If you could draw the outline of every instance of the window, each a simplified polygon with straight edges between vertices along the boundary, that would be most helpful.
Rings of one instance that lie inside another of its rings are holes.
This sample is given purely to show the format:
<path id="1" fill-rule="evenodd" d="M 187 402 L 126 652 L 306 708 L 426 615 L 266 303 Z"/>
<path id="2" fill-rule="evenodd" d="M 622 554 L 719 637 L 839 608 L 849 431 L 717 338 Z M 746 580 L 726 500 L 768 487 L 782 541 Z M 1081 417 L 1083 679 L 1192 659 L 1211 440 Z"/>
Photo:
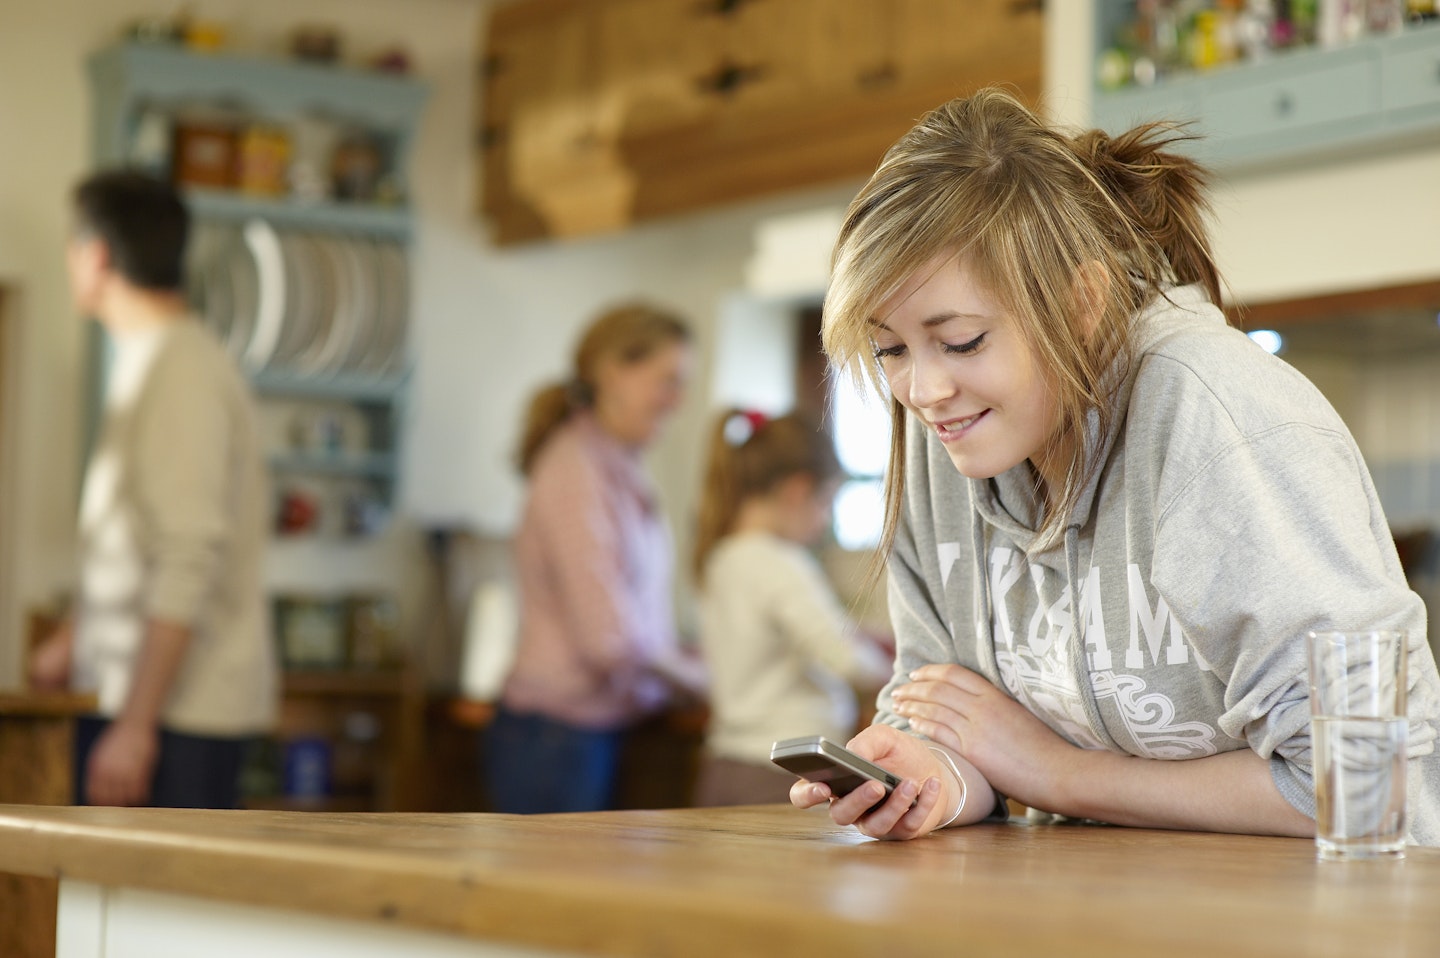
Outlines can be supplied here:
<path id="1" fill-rule="evenodd" d="M 839 375 L 832 379 L 830 424 L 840 462 L 848 477 L 839 490 L 834 503 L 833 531 L 838 545 L 849 550 L 866 550 L 874 548 L 879 542 L 884 516 L 883 478 L 888 458 L 891 426 L 888 404 L 871 390 L 858 388 L 849 376 Z"/>
<path id="2" fill-rule="evenodd" d="M 847 476 L 834 502 L 832 531 L 837 544 L 843 549 L 857 551 L 871 550 L 878 544 L 884 521 L 883 482 L 889 454 L 890 422 L 888 400 L 876 395 L 872 388 L 858 388 L 847 373 L 827 373 L 827 364 L 820 346 L 821 310 L 815 307 L 802 310 L 799 317 L 799 348 L 797 352 L 796 408 L 819 418 L 835 440 L 836 453 Z"/>

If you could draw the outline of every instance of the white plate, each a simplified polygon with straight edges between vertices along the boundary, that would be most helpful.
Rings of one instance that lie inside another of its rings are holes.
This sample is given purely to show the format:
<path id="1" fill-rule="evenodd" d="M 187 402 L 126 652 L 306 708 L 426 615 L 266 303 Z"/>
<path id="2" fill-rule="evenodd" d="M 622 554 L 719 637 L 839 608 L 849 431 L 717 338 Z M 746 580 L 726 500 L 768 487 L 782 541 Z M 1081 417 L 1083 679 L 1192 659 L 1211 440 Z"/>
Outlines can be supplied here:
<path id="1" fill-rule="evenodd" d="M 360 262 L 351 252 L 352 240 L 338 237 L 332 240 L 340 267 L 337 285 L 337 304 L 332 325 L 327 333 L 324 345 L 316 361 L 318 370 L 329 373 L 339 371 L 343 366 L 354 331 L 363 290 Z"/>
<path id="2" fill-rule="evenodd" d="M 363 368 L 363 362 L 370 347 L 377 335 L 379 303 L 379 261 L 374 243 L 365 239 L 356 238 L 350 241 L 349 250 L 358 265 L 359 287 L 360 294 L 356 308 L 355 321 L 342 363 L 345 370 L 358 370 Z"/>
<path id="3" fill-rule="evenodd" d="M 402 368 L 409 313 L 410 287 L 408 261 L 404 248 L 400 244 L 390 241 L 383 241 L 377 244 L 377 252 L 381 267 L 381 305 L 377 335 L 365 359 L 365 367 L 380 374 Z"/>
<path id="4" fill-rule="evenodd" d="M 323 346 L 334 318 L 335 294 L 334 267 L 332 259 L 325 249 L 326 238 L 313 234 L 303 234 L 297 238 L 306 254 L 304 276 L 311 294 L 311 310 L 307 329 L 308 334 L 303 346 L 295 358 L 297 369 L 310 370 L 314 357 Z"/>
<path id="5" fill-rule="evenodd" d="M 269 360 L 269 365 L 278 368 L 289 368 L 290 358 L 295 349 L 296 341 L 304 332 L 303 325 L 304 319 L 301 312 L 301 285 L 293 235 L 286 231 L 276 230 L 276 236 L 281 250 L 281 263 L 285 276 L 285 298 L 280 327 L 275 346 Z"/>
<path id="6" fill-rule="evenodd" d="M 286 279 L 281 245 L 275 230 L 265 220 L 251 219 L 244 227 L 245 245 L 254 257 L 258 273 L 258 298 L 254 330 L 244 354 L 245 365 L 253 370 L 262 370 L 268 365 L 277 347 L 283 322 L 286 299 Z"/>
<path id="7" fill-rule="evenodd" d="M 227 252 L 228 272 L 231 293 L 229 334 L 227 338 L 227 348 L 238 362 L 242 360 L 256 329 L 260 291 L 257 263 L 239 230 L 231 230 L 226 248 Z"/>
<path id="8" fill-rule="evenodd" d="M 309 238 L 301 233 L 284 232 L 279 234 L 285 259 L 287 283 L 287 307 L 279 345 L 271 363 L 293 369 L 297 366 L 297 361 L 315 337 L 319 300 L 317 255 Z"/>

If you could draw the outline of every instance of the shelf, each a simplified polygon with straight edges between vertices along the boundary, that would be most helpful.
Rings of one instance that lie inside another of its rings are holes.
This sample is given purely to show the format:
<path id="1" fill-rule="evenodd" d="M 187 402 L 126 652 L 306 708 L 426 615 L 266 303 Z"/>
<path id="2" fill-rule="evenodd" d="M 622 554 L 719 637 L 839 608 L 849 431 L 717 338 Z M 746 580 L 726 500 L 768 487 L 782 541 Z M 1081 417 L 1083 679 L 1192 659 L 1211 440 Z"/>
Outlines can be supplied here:
<path id="1" fill-rule="evenodd" d="M 185 198 L 197 218 L 241 222 L 258 217 L 278 227 L 327 232 L 360 233 L 397 240 L 409 239 L 412 215 L 406 206 L 326 201 L 306 202 L 292 199 L 257 197 L 231 191 L 189 188 Z"/>
<path id="2" fill-rule="evenodd" d="M 333 399 L 355 402 L 385 403 L 395 401 L 402 392 L 409 378 L 407 373 L 374 375 L 359 373 L 319 374 L 298 374 L 281 371 L 264 371 L 252 375 L 249 380 L 256 392 L 263 395 L 316 399 Z"/>
<path id="3" fill-rule="evenodd" d="M 322 696 L 402 695 L 408 690 L 410 675 L 407 671 L 395 668 L 370 670 L 290 669 L 283 674 L 283 694 Z"/>
<path id="4" fill-rule="evenodd" d="M 312 453 L 288 453 L 270 457 L 269 463 L 275 472 L 300 473 L 346 477 L 385 479 L 393 479 L 397 471 L 397 463 L 392 455 L 381 453 L 373 453 L 364 455 Z"/>
<path id="5" fill-rule="evenodd" d="M 274 118 L 314 112 L 331 115 L 379 129 L 409 130 L 427 94 L 423 83 L 415 78 L 336 65 L 314 64 L 282 59 L 192 52 L 180 47 L 158 44 L 120 44 L 101 51 L 91 58 L 91 72 L 98 83 L 124 90 L 132 102 L 227 103 Z"/>
<path id="6" fill-rule="evenodd" d="M 1340 48 L 1278 51 L 1268 59 L 1232 64 L 1210 71 L 1179 74 L 1163 78 L 1152 86 L 1095 91 L 1093 123 L 1113 133 L 1156 119 L 1190 121 L 1202 139 L 1184 146 L 1206 162 L 1222 168 L 1235 169 L 1365 153 L 1440 140 L 1440 26 L 1418 26 L 1396 35 L 1366 37 Z"/>

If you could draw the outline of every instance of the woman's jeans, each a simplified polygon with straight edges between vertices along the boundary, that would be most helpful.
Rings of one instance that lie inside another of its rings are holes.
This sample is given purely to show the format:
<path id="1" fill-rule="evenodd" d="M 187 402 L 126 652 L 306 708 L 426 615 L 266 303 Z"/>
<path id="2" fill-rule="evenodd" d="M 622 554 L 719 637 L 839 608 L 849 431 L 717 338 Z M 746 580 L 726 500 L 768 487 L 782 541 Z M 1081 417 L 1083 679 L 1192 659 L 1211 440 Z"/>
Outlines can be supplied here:
<path id="1" fill-rule="evenodd" d="M 483 765 L 491 808 L 497 812 L 525 814 L 606 810 L 611 807 L 624 732 L 620 730 L 594 730 L 575 727 L 537 714 L 514 713 L 501 706 L 483 738 Z"/>

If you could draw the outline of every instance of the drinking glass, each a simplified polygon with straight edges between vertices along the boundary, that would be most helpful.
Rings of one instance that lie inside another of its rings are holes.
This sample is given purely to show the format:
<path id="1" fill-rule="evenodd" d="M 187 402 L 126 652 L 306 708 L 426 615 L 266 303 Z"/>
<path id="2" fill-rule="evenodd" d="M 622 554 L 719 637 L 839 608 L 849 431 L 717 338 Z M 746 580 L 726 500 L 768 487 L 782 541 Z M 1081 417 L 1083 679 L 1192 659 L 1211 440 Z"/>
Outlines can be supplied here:
<path id="1" fill-rule="evenodd" d="M 1316 808 L 1316 841 L 1318 858 L 1330 861 L 1404 857 L 1406 827 L 1407 643 L 1404 631 L 1374 631 L 1354 632 L 1308 632 L 1309 671 Z"/>

